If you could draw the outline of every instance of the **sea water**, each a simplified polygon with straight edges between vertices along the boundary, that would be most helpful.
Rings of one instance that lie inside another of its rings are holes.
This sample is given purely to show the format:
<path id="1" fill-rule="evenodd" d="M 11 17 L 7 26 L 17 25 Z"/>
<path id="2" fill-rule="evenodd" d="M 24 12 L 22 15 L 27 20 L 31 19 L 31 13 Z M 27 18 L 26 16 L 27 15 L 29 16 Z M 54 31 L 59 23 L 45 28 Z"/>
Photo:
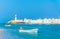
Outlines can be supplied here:
<path id="1" fill-rule="evenodd" d="M 60 39 L 60 25 L 58 24 L 48 25 L 50 24 L 11 24 L 13 25 L 0 24 L 0 39 Z M 37 28 L 38 30 L 38 32 L 36 34 L 26 33 L 19 32 L 20 27 L 23 27 L 23 29 L 28 30 Z"/>

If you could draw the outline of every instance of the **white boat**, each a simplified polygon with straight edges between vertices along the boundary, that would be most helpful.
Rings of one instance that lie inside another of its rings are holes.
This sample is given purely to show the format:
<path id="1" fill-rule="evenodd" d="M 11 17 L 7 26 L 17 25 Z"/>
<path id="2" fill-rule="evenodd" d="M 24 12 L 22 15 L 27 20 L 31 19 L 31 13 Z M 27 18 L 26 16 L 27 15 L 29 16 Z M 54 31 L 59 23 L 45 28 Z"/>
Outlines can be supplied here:
<path id="1" fill-rule="evenodd" d="M 4 25 L 7 26 L 12 26 L 10 25 Z"/>
<path id="2" fill-rule="evenodd" d="M 21 32 L 32 33 L 38 33 L 38 29 L 37 28 L 35 29 L 26 30 L 20 29 L 19 32 Z"/>

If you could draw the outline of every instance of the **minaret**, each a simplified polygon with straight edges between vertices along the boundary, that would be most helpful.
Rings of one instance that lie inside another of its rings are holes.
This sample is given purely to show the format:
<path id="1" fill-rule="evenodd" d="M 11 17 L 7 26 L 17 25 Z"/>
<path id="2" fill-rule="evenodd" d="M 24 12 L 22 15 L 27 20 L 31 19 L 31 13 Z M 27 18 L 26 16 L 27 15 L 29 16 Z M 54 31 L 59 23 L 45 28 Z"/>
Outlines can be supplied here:
<path id="1" fill-rule="evenodd" d="M 17 20 L 17 15 L 15 15 L 15 20 Z"/>

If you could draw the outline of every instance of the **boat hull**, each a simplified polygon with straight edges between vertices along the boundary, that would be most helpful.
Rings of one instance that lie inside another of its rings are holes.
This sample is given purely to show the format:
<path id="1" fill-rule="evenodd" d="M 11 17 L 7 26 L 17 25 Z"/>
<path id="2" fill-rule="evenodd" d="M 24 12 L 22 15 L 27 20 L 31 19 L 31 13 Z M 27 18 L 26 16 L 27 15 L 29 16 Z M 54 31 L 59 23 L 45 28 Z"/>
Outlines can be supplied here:
<path id="1" fill-rule="evenodd" d="M 30 33 L 37 33 L 38 31 L 38 29 L 33 29 L 29 30 L 19 30 L 19 32 L 23 32 Z"/>

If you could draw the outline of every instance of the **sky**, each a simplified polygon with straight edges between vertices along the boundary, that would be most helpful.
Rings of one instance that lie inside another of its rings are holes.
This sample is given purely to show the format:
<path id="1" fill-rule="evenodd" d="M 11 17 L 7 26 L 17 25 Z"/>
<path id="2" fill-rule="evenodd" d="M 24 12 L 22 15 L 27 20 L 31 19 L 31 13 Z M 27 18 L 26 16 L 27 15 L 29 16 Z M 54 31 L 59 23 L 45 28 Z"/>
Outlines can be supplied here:
<path id="1" fill-rule="evenodd" d="M 32 19 L 45 18 L 60 18 L 60 0 L 0 0 L 0 23 L 7 22 L 10 20 L 14 19 L 14 15 L 16 14 L 19 20 L 20 19 L 24 19 L 25 18 Z"/>

